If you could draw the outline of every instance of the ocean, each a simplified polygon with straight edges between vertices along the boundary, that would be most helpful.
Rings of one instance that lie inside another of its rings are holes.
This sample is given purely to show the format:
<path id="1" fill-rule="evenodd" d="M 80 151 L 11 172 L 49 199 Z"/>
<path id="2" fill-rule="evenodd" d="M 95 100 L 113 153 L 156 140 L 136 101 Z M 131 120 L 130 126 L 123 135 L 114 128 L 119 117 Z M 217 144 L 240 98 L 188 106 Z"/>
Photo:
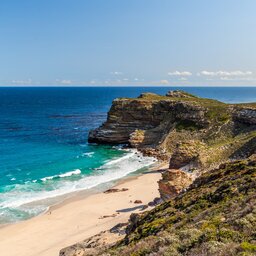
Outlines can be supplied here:
<path id="1" fill-rule="evenodd" d="M 144 92 L 152 92 L 163 94 L 172 89 L 181 89 L 200 96 L 219 100 L 230 103 L 247 102 L 256 102 L 256 87 L 241 87 L 237 88 L 223 87 L 188 87 L 184 88 L 152 87 L 65 87 L 16 88 L 1 87 L 0 93 L 0 224 L 5 224 L 27 219 L 46 211 L 50 205 L 57 203 L 77 191 L 95 189 L 102 189 L 112 184 L 117 180 L 132 174 L 142 172 L 155 162 L 153 158 L 144 157 L 133 150 L 126 150 L 116 146 L 87 144 L 88 131 L 101 125 L 105 120 L 113 99 L 119 97 L 135 97 Z"/>

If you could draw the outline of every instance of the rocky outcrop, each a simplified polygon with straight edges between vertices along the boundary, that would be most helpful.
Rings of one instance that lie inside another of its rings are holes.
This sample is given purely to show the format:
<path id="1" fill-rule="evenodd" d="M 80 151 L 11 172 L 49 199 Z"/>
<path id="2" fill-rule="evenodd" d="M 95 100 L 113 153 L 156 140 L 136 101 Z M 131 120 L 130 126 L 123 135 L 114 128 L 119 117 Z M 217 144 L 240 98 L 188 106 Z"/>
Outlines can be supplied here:
<path id="1" fill-rule="evenodd" d="M 195 98 L 197 97 L 193 95 L 185 92 L 185 91 L 178 90 L 174 90 L 172 91 L 168 91 L 166 94 L 167 97 L 180 98 Z"/>
<path id="2" fill-rule="evenodd" d="M 188 141 L 178 143 L 175 150 L 170 159 L 170 162 L 169 167 L 172 168 L 183 168 L 187 171 L 193 170 L 195 168 L 200 168 L 203 164 L 203 153 L 206 149 L 206 145 L 203 143 L 199 141 L 192 140 L 188 140 Z"/>
<path id="3" fill-rule="evenodd" d="M 233 114 L 233 118 L 237 121 L 243 123 L 251 125 L 256 125 L 256 108 L 249 107 L 245 107 L 243 108 L 235 108 L 235 110 Z"/>
<path id="4" fill-rule="evenodd" d="M 225 104 L 215 100 L 200 98 L 182 91 L 170 91 L 164 96 L 159 95 L 152 93 L 143 93 L 136 99 L 122 98 L 114 100 L 108 115 L 107 121 L 100 127 L 94 130 L 89 133 L 89 142 L 116 144 L 127 144 L 131 147 L 137 148 L 145 154 L 157 157 L 162 160 L 170 160 L 170 168 L 183 168 L 184 170 L 197 169 L 210 169 L 229 159 L 233 159 L 237 152 L 243 156 L 243 150 L 246 146 L 256 135 L 256 104 L 240 104 L 236 105 L 232 104 Z"/>
<path id="5" fill-rule="evenodd" d="M 200 174 L 201 171 L 206 171 L 217 167 L 222 163 L 228 160 L 240 159 L 247 157 L 256 152 L 256 104 L 252 103 L 248 104 L 225 104 L 215 100 L 200 98 L 182 91 L 170 91 L 164 96 L 159 95 L 152 93 L 143 93 L 137 98 L 133 99 L 123 98 L 114 100 L 108 115 L 107 121 L 100 127 L 90 132 L 89 137 L 89 142 L 118 144 L 123 143 L 138 149 L 146 155 L 153 156 L 165 161 L 169 161 L 169 168 L 173 170 L 164 171 L 163 178 L 159 183 L 159 190 L 163 199 L 166 200 L 176 195 L 191 184 L 193 172 L 193 177 Z"/>
<path id="6" fill-rule="evenodd" d="M 169 169 L 162 173 L 162 179 L 158 181 L 159 186 L 159 190 L 161 197 L 164 201 L 168 201 L 170 199 L 175 197 L 185 189 L 189 187 L 191 184 L 193 180 L 193 175 L 178 169 Z"/>
<path id="7" fill-rule="evenodd" d="M 159 124 L 160 120 L 155 120 L 152 122 L 151 114 L 153 111 L 153 105 L 150 101 L 148 104 L 144 104 L 144 102 L 137 101 L 133 101 L 126 99 L 118 100 L 114 100 L 111 108 L 109 112 L 107 121 L 102 126 L 95 130 L 90 132 L 89 137 L 89 142 L 106 143 L 117 144 L 128 143 L 131 133 L 138 129 L 146 128 L 147 129 L 153 128 Z"/>
<path id="8" fill-rule="evenodd" d="M 157 95 L 145 94 L 136 99 L 118 99 L 114 100 L 108 115 L 107 121 L 100 127 L 94 130 L 89 133 L 89 142 L 117 144 L 124 143 L 128 143 L 134 141 L 134 135 L 140 135 L 139 144 L 142 145 L 153 145 L 161 140 L 171 126 L 177 121 L 185 121 L 194 123 L 199 127 L 205 127 L 210 123 L 205 116 L 206 108 L 187 102 L 177 101 L 169 97 L 162 97 Z"/>
<path id="9" fill-rule="evenodd" d="M 135 131 L 131 133 L 129 137 L 129 141 L 128 141 L 131 146 L 135 148 L 139 147 L 139 145 L 141 145 L 145 139 L 145 130 L 141 130 L 137 129 Z"/>

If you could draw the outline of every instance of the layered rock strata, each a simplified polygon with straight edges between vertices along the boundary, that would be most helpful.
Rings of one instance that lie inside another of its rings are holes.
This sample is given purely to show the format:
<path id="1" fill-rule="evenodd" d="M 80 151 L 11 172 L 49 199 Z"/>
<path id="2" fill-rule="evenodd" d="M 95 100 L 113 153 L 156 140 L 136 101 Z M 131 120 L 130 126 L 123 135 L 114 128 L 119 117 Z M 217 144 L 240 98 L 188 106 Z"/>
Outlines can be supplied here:
<path id="1" fill-rule="evenodd" d="M 183 168 L 188 171 L 208 169 L 218 166 L 220 163 L 237 156 L 248 155 L 244 150 L 252 152 L 256 150 L 256 145 L 251 145 L 250 141 L 254 141 L 256 137 L 256 104 L 226 104 L 215 100 L 200 98 L 182 91 L 170 91 L 164 96 L 151 93 L 143 93 L 137 98 L 122 98 L 114 100 L 108 115 L 107 121 L 100 127 L 94 130 L 89 133 L 89 142 L 113 144 L 127 144 L 131 147 L 135 147 L 147 155 L 155 156 L 163 160 L 170 160 L 170 168 Z M 252 148 L 245 147 L 249 143 Z"/>

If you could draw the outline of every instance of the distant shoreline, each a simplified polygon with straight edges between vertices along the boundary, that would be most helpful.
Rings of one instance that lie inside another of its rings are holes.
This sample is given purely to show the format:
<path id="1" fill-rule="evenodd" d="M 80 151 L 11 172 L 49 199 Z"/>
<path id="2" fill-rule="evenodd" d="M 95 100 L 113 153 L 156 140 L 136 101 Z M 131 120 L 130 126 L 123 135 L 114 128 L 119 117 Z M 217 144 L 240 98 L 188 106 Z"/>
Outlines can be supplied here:
<path id="1" fill-rule="evenodd" d="M 62 85 L 30 85 L 32 86 L 26 85 L 18 85 L 20 86 L 14 85 L 0 85 L 0 88 L 84 88 L 123 88 L 121 87 L 128 88 L 152 88 L 156 87 L 171 88 L 181 88 L 179 87 L 188 88 L 204 88 L 208 87 L 215 88 L 213 87 L 220 88 L 256 88 L 256 86 L 254 85 L 235 85 L 237 86 L 231 85 L 206 85 L 208 84 L 200 85 L 186 85 L 180 86 L 180 84 L 172 85 L 163 85 L 161 84 L 157 85 L 153 84 L 155 85 L 105 85 L 107 86 L 101 85 L 66 85 L 68 86 Z"/>

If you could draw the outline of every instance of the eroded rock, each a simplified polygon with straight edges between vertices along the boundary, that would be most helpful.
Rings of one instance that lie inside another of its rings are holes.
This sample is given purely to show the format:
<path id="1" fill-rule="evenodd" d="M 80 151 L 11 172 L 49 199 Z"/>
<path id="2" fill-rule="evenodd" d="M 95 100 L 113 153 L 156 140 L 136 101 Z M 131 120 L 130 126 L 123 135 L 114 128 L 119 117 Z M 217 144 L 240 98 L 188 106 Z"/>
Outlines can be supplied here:
<path id="1" fill-rule="evenodd" d="M 162 179 L 158 181 L 159 187 L 159 191 L 162 199 L 165 201 L 170 200 L 168 199 L 173 198 L 176 196 L 185 189 L 189 187 L 193 181 L 193 179 L 192 175 L 178 169 L 169 169 L 162 173 Z"/>
<path id="2" fill-rule="evenodd" d="M 175 150 L 170 159 L 169 168 L 174 169 L 176 169 L 184 167 L 188 170 L 187 171 L 191 170 L 193 168 L 199 168 L 201 167 L 203 163 L 202 154 L 205 149 L 206 149 L 206 145 L 202 142 L 193 140 L 188 140 L 190 141 L 182 142 L 178 143 Z M 189 165 L 186 167 L 184 166 Z"/>

